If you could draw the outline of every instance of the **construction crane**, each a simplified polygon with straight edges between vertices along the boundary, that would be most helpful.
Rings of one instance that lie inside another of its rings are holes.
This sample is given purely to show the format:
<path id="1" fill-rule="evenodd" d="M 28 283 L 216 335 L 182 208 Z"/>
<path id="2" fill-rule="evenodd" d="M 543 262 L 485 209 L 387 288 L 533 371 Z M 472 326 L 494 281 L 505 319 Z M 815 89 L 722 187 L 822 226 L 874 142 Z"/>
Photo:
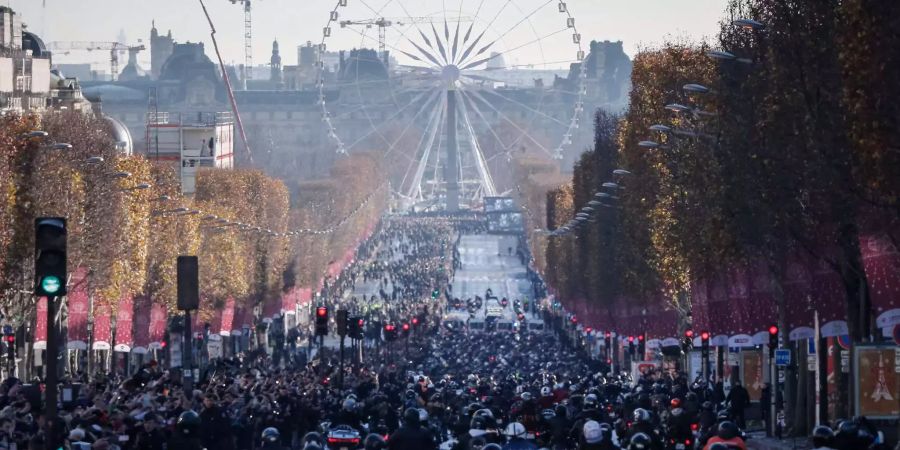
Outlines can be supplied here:
<path id="1" fill-rule="evenodd" d="M 66 41 L 57 41 L 46 44 L 49 50 L 67 55 L 74 51 L 85 51 L 89 52 L 96 51 L 110 51 L 110 63 L 111 81 L 116 81 L 119 73 L 119 52 L 128 50 L 130 56 L 147 49 L 144 45 L 140 44 L 133 46 L 117 42 Z"/>
<path id="2" fill-rule="evenodd" d="M 252 33 L 252 0 L 230 0 L 232 4 L 241 3 L 244 8 L 244 62 L 243 79 L 244 89 L 247 89 L 247 80 L 251 80 L 253 77 L 252 70 L 253 66 Z"/>
<path id="3" fill-rule="evenodd" d="M 379 54 L 384 55 L 386 51 L 386 28 L 394 26 L 403 26 L 408 24 L 433 23 L 442 22 L 438 18 L 430 17 L 412 17 L 388 18 L 380 17 L 382 18 L 363 20 L 343 20 L 338 23 L 343 28 L 350 26 L 364 26 L 367 28 L 378 27 L 378 32 Z M 474 20 L 470 17 L 457 17 L 456 22 L 471 22 Z"/>

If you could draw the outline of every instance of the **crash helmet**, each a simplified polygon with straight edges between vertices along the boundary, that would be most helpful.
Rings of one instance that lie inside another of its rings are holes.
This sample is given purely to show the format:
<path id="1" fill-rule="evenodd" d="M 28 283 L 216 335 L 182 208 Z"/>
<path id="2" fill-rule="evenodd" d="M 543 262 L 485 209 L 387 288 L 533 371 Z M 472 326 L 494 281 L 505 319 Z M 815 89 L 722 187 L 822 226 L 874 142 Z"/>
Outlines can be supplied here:
<path id="1" fill-rule="evenodd" d="M 739 436 L 740 432 L 739 428 L 734 422 L 728 421 L 724 421 L 719 424 L 717 434 L 721 438 L 727 440 L 732 439 Z"/>
<path id="2" fill-rule="evenodd" d="M 650 419 L 650 413 L 646 409 L 640 408 L 636 408 L 633 413 L 633 422 L 638 423 L 648 422 Z"/>
<path id="3" fill-rule="evenodd" d="M 834 432 L 830 427 L 823 425 L 815 427 L 812 433 L 811 438 L 813 446 L 817 448 L 822 447 L 827 447 L 831 445 L 834 438 Z"/>
<path id="4" fill-rule="evenodd" d="M 376 433 L 371 433 L 365 438 L 364 445 L 364 450 L 383 450 L 387 448 L 387 444 L 384 438 L 380 435 Z"/>
<path id="5" fill-rule="evenodd" d="M 507 425 L 504 431 L 505 435 L 510 438 L 524 438 L 526 435 L 526 430 L 523 424 L 516 422 L 512 422 Z"/>
<path id="6" fill-rule="evenodd" d="M 261 437 L 264 442 L 277 442 L 280 438 L 280 434 L 277 428 L 272 427 L 268 427 L 262 431 Z"/>
<path id="7" fill-rule="evenodd" d="M 196 433 L 199 429 L 201 425 L 201 420 L 198 414 L 192 410 L 181 412 L 176 423 L 176 429 L 184 435 L 191 435 Z"/>
<path id="8" fill-rule="evenodd" d="M 647 434 L 643 433 L 637 433 L 632 436 L 629 442 L 628 450 L 649 450 L 653 448 L 653 443 L 651 439 Z"/>
<path id="9" fill-rule="evenodd" d="M 420 416 L 418 408 L 407 408 L 404 412 L 403 416 L 403 420 L 404 424 L 412 426 L 418 425 Z"/>

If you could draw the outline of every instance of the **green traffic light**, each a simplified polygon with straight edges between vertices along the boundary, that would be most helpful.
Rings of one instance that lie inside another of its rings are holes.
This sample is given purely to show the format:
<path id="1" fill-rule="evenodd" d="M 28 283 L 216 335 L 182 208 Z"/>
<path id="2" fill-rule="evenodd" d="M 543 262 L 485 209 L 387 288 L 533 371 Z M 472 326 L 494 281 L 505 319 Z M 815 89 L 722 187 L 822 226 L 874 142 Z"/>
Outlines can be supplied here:
<path id="1" fill-rule="evenodd" d="M 41 281 L 41 287 L 43 291 L 49 294 L 55 294 L 60 290 L 61 286 L 61 282 L 59 278 L 55 276 L 45 276 Z"/>

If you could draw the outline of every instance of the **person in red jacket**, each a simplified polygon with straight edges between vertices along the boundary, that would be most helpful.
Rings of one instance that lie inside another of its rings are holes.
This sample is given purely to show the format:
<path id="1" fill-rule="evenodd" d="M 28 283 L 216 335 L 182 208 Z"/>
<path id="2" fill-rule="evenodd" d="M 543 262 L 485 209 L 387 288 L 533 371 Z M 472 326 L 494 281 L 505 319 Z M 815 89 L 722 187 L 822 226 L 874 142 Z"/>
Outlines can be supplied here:
<path id="1" fill-rule="evenodd" d="M 720 443 L 725 444 L 732 448 L 736 448 L 742 450 L 747 450 L 746 444 L 740 435 L 740 431 L 735 423 L 728 421 L 724 421 L 719 424 L 717 435 L 709 439 L 703 449 L 704 450 L 711 450 L 713 444 Z"/>

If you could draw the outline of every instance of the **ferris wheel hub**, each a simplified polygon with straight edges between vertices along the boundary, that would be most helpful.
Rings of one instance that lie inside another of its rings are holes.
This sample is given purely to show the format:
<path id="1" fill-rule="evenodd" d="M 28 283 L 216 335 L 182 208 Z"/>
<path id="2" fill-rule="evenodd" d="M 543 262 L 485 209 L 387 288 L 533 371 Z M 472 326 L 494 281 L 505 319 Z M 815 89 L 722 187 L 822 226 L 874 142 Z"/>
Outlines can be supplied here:
<path id="1" fill-rule="evenodd" d="M 441 77 L 445 83 L 450 84 L 454 84 L 459 81 L 460 76 L 461 72 L 458 66 L 451 64 L 442 67 Z"/>

